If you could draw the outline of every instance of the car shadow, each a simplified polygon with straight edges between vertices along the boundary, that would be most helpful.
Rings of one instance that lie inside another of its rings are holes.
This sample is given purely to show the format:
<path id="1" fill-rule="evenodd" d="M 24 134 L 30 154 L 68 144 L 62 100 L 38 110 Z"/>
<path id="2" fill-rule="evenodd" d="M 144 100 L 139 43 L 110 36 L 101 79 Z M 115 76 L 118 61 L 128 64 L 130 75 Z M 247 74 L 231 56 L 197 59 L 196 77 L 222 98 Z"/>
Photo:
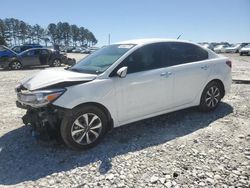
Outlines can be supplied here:
<path id="1" fill-rule="evenodd" d="M 101 162 L 98 169 L 101 174 L 107 173 L 112 167 L 112 159 L 113 157 L 141 150 L 153 146 L 166 143 L 173 139 L 187 135 L 197 130 L 208 126 L 213 122 L 228 115 L 233 112 L 233 107 L 226 103 L 221 103 L 219 107 L 214 111 L 209 113 L 204 113 L 198 112 L 195 108 L 191 108 L 163 115 L 141 121 L 117 128 L 107 134 L 104 140 L 96 147 L 86 151 L 80 152 L 70 150 L 63 144 L 54 143 L 52 141 L 47 144 L 38 144 L 30 135 L 29 129 L 26 125 L 7 133 L 0 138 L 0 185 L 14 185 L 26 181 L 38 180 L 38 179 L 54 173 L 72 170 L 77 167 L 82 167 L 97 161 Z"/>

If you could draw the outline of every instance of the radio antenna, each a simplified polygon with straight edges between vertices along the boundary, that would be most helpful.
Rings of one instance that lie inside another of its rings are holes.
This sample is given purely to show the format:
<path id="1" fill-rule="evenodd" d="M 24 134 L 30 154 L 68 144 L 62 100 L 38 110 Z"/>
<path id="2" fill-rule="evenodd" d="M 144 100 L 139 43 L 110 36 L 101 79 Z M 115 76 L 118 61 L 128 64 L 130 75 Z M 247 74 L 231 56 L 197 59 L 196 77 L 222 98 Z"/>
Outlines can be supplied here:
<path id="1" fill-rule="evenodd" d="M 177 38 L 177 40 L 181 37 L 181 33 Z"/>

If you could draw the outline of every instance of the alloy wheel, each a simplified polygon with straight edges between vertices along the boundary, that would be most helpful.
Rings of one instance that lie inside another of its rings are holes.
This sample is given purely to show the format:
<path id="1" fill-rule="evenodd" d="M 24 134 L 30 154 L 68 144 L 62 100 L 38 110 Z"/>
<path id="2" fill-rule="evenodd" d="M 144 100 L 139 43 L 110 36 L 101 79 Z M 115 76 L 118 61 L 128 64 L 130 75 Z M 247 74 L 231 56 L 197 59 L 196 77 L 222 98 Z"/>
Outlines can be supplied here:
<path id="1" fill-rule="evenodd" d="M 213 86 L 209 89 L 208 90 L 206 94 L 205 100 L 208 107 L 211 108 L 215 107 L 218 103 L 220 99 L 220 91 L 218 87 L 217 86 Z"/>
<path id="2" fill-rule="evenodd" d="M 17 70 L 21 69 L 22 66 L 20 62 L 16 61 L 15 61 L 11 63 L 11 67 L 12 69 Z"/>
<path id="3" fill-rule="evenodd" d="M 90 113 L 85 113 L 77 118 L 72 125 L 71 130 L 71 135 L 74 141 L 82 145 L 87 145 L 93 143 L 99 136 L 101 132 L 102 128 L 102 124 L 101 120 L 96 114 Z"/>
<path id="4" fill-rule="evenodd" d="M 54 60 L 53 64 L 55 67 L 59 67 L 61 64 L 60 60 L 56 59 L 57 60 Z"/>

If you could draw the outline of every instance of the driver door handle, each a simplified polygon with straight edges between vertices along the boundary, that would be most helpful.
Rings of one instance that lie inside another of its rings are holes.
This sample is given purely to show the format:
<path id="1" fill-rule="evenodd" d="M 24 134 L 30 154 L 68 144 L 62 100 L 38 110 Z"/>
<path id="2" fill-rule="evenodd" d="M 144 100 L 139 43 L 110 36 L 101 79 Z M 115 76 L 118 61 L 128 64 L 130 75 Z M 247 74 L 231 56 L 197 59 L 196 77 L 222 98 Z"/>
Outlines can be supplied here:
<path id="1" fill-rule="evenodd" d="M 172 75 L 172 72 L 164 72 L 160 74 L 160 76 L 168 78 L 166 77 L 168 77 Z"/>
<path id="2" fill-rule="evenodd" d="M 209 68 L 206 64 L 205 66 L 202 66 L 201 69 L 206 70 Z"/>

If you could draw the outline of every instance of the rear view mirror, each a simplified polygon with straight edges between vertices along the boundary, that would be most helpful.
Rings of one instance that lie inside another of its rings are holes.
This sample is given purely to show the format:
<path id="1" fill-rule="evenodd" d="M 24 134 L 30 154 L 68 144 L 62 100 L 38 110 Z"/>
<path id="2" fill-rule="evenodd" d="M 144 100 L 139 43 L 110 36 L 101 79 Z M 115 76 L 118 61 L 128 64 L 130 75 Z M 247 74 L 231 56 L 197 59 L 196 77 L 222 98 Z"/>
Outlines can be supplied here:
<path id="1" fill-rule="evenodd" d="M 117 71 L 117 75 L 121 78 L 125 78 L 127 74 L 127 70 L 128 68 L 127 67 L 123 67 L 121 68 Z"/>

